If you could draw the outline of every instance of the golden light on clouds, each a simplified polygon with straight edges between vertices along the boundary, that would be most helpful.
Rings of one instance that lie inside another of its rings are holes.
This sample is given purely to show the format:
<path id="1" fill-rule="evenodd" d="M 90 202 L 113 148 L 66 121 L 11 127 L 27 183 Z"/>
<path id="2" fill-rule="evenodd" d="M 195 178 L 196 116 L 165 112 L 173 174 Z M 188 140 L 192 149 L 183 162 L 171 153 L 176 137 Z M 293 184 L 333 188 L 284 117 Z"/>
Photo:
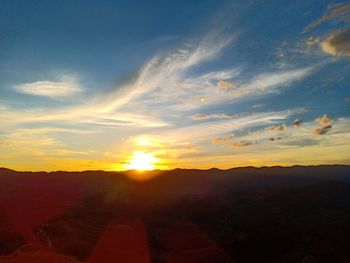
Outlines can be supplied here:
<path id="1" fill-rule="evenodd" d="M 135 145 L 144 148 L 160 148 L 164 147 L 164 144 L 159 140 L 150 136 L 142 136 L 138 137 L 133 140 Z"/>

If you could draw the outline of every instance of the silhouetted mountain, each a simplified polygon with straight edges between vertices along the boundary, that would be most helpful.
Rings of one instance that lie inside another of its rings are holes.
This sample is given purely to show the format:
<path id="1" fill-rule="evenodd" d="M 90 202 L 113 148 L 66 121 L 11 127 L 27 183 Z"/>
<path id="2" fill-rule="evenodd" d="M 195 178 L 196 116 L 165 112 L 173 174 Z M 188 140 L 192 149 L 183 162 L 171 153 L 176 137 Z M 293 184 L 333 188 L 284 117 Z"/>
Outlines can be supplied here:
<path id="1" fill-rule="evenodd" d="M 178 169 L 167 171 L 153 171 L 141 173 L 131 171 L 125 172 L 87 171 L 81 172 L 21 172 L 0 168 L 0 262 L 237 262 L 241 263 L 252 262 L 350 262 L 350 166 L 296 166 L 291 167 L 236 168 L 227 170 L 213 169 L 206 170 Z M 151 177 L 145 181 L 129 179 L 136 176 Z"/>

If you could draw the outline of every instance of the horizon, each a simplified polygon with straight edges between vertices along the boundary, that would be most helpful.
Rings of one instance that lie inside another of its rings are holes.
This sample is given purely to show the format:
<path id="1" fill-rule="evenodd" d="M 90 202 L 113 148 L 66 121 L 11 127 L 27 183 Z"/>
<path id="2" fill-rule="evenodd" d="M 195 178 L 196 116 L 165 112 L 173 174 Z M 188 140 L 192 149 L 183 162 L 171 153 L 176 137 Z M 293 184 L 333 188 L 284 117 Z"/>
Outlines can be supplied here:
<path id="1" fill-rule="evenodd" d="M 238 166 L 224 169 L 213 167 L 205 169 L 195 168 L 178 168 L 164 169 L 142 170 L 135 169 L 125 170 L 18 170 L 6 167 L 0 167 L 0 169 L 8 170 L 16 172 L 33 173 L 46 173 L 65 172 L 69 173 L 98 172 L 110 172 L 114 173 L 123 172 L 135 172 L 140 174 L 145 173 L 160 172 L 164 172 L 178 170 L 185 170 L 206 171 L 213 170 L 228 171 L 237 169 L 255 168 L 253 169 L 274 168 L 303 168 L 326 167 L 340 167 L 338 166 L 346 167 L 350 167 L 350 165 L 344 164 L 331 164 L 309 165 L 302 165 L 294 164 L 296 165 L 284 166 L 277 165 L 269 166 Z"/>
<path id="2" fill-rule="evenodd" d="M 204 169 L 217 168 L 308 165 L 350 164 L 350 74 L 350 31 L 348 27 L 350 4 L 342 1 L 288 1 L 268 2 L 260 0 L 247 2 L 242 0 L 153 2 L 123 1 L 74 1 L 49 2 L 39 1 L 34 4 L 17 0 L 0 2 L 0 21 L 3 37 L 0 46 L 0 165 L 11 169 L 36 171 L 71 170 L 135 170 Z"/>

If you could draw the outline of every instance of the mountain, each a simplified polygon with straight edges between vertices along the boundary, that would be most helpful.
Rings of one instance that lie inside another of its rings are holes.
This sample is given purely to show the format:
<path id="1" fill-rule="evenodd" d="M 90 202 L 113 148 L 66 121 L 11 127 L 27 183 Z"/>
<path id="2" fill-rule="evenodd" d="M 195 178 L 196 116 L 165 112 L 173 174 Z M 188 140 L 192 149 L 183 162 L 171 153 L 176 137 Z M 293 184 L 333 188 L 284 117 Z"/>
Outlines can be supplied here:
<path id="1" fill-rule="evenodd" d="M 82 172 L 21 172 L 0 168 L 0 262 L 181 262 L 237 262 L 241 263 L 256 262 L 350 262 L 350 166 L 295 166 L 291 167 L 236 168 L 227 170 L 213 169 L 206 170 L 176 169 L 167 171 L 131 172 L 86 171 Z M 144 181 L 130 179 L 136 175 L 151 178 Z"/>

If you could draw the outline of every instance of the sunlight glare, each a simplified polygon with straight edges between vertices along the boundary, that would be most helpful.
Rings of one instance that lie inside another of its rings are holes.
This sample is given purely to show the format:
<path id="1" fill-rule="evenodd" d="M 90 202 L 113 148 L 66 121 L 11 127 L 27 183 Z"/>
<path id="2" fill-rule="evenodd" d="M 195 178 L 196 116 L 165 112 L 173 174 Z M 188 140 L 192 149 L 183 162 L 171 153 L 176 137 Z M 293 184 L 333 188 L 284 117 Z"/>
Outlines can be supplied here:
<path id="1" fill-rule="evenodd" d="M 129 163 L 128 162 L 127 167 L 130 171 L 131 170 L 145 171 L 154 170 L 154 165 L 157 161 L 157 157 L 156 159 L 152 154 L 148 153 L 140 152 L 134 152 Z"/>

